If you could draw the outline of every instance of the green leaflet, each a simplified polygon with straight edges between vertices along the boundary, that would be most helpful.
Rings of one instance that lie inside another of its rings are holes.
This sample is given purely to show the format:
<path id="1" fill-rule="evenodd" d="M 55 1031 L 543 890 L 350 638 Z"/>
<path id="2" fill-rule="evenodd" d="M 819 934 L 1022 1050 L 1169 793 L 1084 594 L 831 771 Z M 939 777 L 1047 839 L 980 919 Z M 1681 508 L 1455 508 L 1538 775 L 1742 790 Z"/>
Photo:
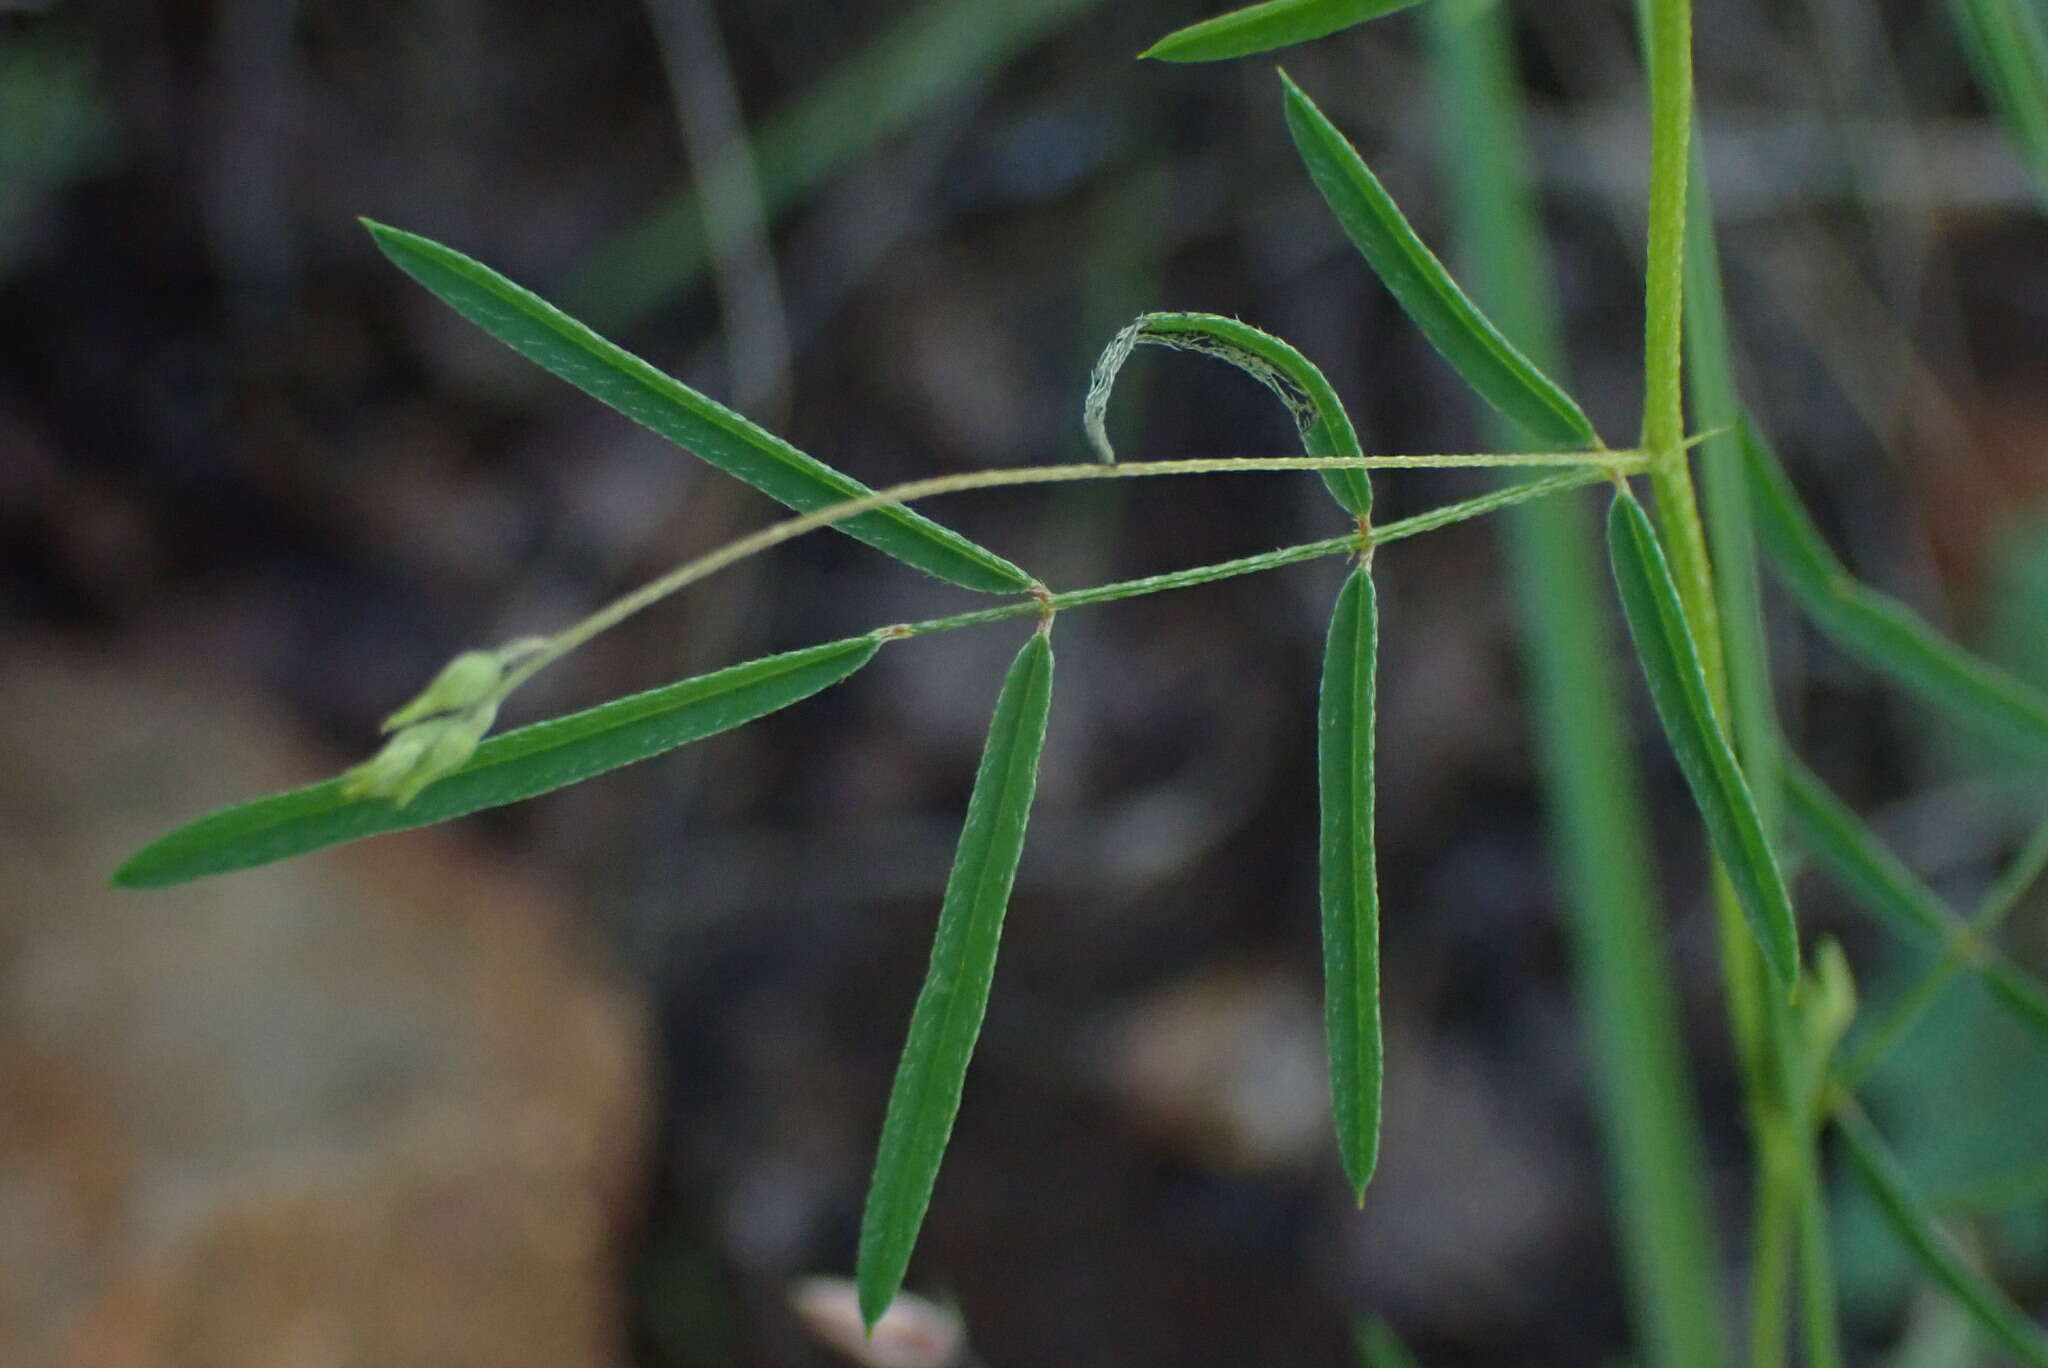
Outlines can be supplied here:
<path id="1" fill-rule="evenodd" d="M 1836 1112 L 1835 1121 L 1853 1169 L 1888 1223 L 1929 1275 L 1942 1285 L 1975 1319 L 1981 1328 L 2034 1368 L 2048 1368 L 2048 1339 L 2037 1325 L 2001 1291 L 1973 1268 L 1951 1238 L 1941 1229 L 1868 1119 L 1852 1101 Z"/>
<path id="2" fill-rule="evenodd" d="M 115 873 L 116 886 L 147 889 L 273 862 L 339 843 L 430 824 L 525 799 L 729 729 L 783 708 L 848 677 L 873 657 L 880 643 L 868 635 L 760 659 L 502 734 L 483 742 L 463 768 L 429 786 L 403 808 L 382 799 L 345 799 L 339 778 L 224 809 L 179 828 L 138 851 Z"/>
<path id="3" fill-rule="evenodd" d="M 872 491 L 626 351 L 484 265 L 431 240 L 365 220 L 379 247 L 394 263 L 456 311 L 523 356 L 716 467 L 796 510 L 807 513 Z M 1033 581 L 1021 569 L 957 534 L 907 509 L 888 506 L 838 524 L 842 531 L 926 573 L 966 588 L 998 593 L 1026 591 Z"/>
<path id="4" fill-rule="evenodd" d="M 1335 391 L 1318 368 L 1290 344 L 1241 321 L 1205 313 L 1157 312 L 1144 314 L 1120 331 L 1105 348 L 1093 371 L 1084 409 L 1084 427 L 1091 445 L 1105 463 L 1115 459 L 1105 426 L 1106 411 L 1119 371 L 1137 345 L 1148 344 L 1209 355 L 1229 363 L 1266 386 L 1286 405 L 1296 422 L 1306 454 L 1312 457 L 1360 457 L 1364 455 L 1351 421 Z M 1326 484 L 1341 506 L 1359 518 L 1370 514 L 1372 491 L 1366 470 L 1322 471 Z"/>
<path id="5" fill-rule="evenodd" d="M 1978 951 L 1957 961 L 1982 973 L 1987 988 L 2031 1031 L 2048 1038 L 2048 991 L 2038 981 L 1979 942 L 1979 933 L 1880 842 L 1875 833 L 1807 768 L 1789 755 L 1785 756 L 1784 789 L 1791 826 L 1801 845 L 1868 911 L 1880 918 L 1905 938 L 1930 949 L 1955 954 L 1975 945 Z"/>
<path id="6" fill-rule="evenodd" d="M 1629 629 L 1662 727 L 1702 815 L 1713 846 L 1727 872 L 1748 923 L 1775 978 L 1789 990 L 1799 971 L 1797 933 L 1790 900 L 1748 787 L 1712 707 L 1706 681 L 1667 562 L 1644 510 L 1630 491 L 1621 488 L 1610 506 L 1607 528 L 1610 557 Z"/>
<path id="7" fill-rule="evenodd" d="M 2034 0 L 1950 0 L 1949 8 L 1980 86 L 2033 174 L 2042 193 L 2048 196 L 2048 34 Z"/>
<path id="8" fill-rule="evenodd" d="M 1479 311 L 1404 218 L 1386 190 L 1339 131 L 1283 72 L 1286 118 L 1294 141 L 1309 173 L 1344 230 L 1414 323 L 1480 396 L 1539 439 L 1566 447 L 1596 446 L 1598 438 L 1581 407 L 1522 354 Z"/>
<path id="9" fill-rule="evenodd" d="M 1338 596 L 1328 633 L 1318 706 L 1321 913 L 1325 976 L 1325 1020 L 1333 1111 L 1345 1173 L 1361 1206 L 1376 1163 L 1379 1143 L 1383 1063 L 1379 992 L 1379 936 L 1374 827 L 1374 748 L 1377 624 L 1376 595 L 1368 570 L 1354 569 Z"/>
<path id="10" fill-rule="evenodd" d="M 890 1096 L 860 1230 L 856 1272 L 861 1313 L 871 1329 L 900 1289 L 959 1106 L 966 1072 L 986 1009 L 1003 920 L 1022 849 L 1045 733 L 1053 668 L 1050 642 L 1041 631 L 1022 647 L 1001 688 L 942 904 L 927 977 L 919 995 Z"/>
<path id="11" fill-rule="evenodd" d="M 1139 56 L 1173 62 L 1199 62 L 1241 57 L 1317 39 L 1416 4 L 1418 0 L 1267 0 L 1181 28 L 1156 42 Z"/>
<path id="12" fill-rule="evenodd" d="M 2048 697 L 1948 640 L 1903 604 L 1855 581 L 1834 555 L 1806 513 L 1776 457 L 1747 423 L 1743 425 L 1741 447 L 1759 534 L 1770 563 L 1818 629 L 1840 649 L 1907 690 L 2032 761 L 2048 764 Z"/>

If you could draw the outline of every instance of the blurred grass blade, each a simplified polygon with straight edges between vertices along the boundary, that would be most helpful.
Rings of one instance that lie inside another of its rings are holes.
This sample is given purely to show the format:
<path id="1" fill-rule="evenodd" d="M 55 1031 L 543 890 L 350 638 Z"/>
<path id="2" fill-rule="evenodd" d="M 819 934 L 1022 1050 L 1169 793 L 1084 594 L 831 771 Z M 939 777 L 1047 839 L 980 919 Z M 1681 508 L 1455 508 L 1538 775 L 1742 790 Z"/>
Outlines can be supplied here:
<path id="1" fill-rule="evenodd" d="M 1006 907 L 1021 854 L 1048 714 L 1053 660 L 1048 638 L 1040 631 L 1018 653 L 999 694 L 939 917 L 927 976 L 917 1001 L 888 1104 L 860 1230 L 856 1275 L 861 1313 L 870 1330 L 900 1289 L 960 1102 L 966 1072 L 986 1009 Z"/>
<path id="2" fill-rule="evenodd" d="M 1353 1336 L 1356 1359 L 1362 1368 L 1420 1368 L 1419 1363 L 1389 1324 L 1380 1317 L 1361 1318 L 1353 1323 Z"/>
<path id="3" fill-rule="evenodd" d="M 1375 590 L 1368 570 L 1353 570 L 1338 596 L 1328 634 L 1318 707 L 1318 740 L 1321 811 L 1320 852 L 1321 914 L 1325 972 L 1325 1019 L 1333 1109 L 1344 1171 L 1361 1206 L 1376 1164 L 1379 1142 L 1383 1061 L 1379 992 L 1379 928 L 1374 839 L 1374 731 L 1378 623 Z"/>
<path id="4" fill-rule="evenodd" d="M 1789 753 L 1783 759 L 1787 814 L 1798 843 L 1868 910 L 1908 940 L 1928 948 L 1943 949 L 1957 930 L 1966 930 L 1948 906 L 1907 868 L 1824 783 Z"/>
<path id="5" fill-rule="evenodd" d="M 1697 649 L 1690 635 L 1672 576 L 1647 516 L 1632 492 L 1618 490 L 1607 517 L 1609 552 L 1629 629 L 1660 721 L 1765 960 L 1780 984 L 1790 988 L 1797 978 L 1798 942 L 1790 900 L 1748 787 L 1713 710 Z"/>
<path id="6" fill-rule="evenodd" d="M 1853 1169 L 1892 1228 L 1927 1273 L 1940 1283 L 1985 1331 L 2033 1368 L 2048 1368 L 2048 1336 L 1999 1289 L 1975 1270 L 1914 1192 L 1901 1166 L 1856 1104 L 1847 1101 L 1834 1118 Z"/>
<path id="7" fill-rule="evenodd" d="M 1581 407 L 1519 352 L 1475 307 L 1403 217 L 1390 196 L 1343 135 L 1283 72 L 1286 116 L 1292 136 L 1312 178 L 1344 230 L 1411 319 L 1479 395 L 1540 440 L 1566 447 L 1595 446 L 1597 437 Z"/>
<path id="8" fill-rule="evenodd" d="M 796 205 L 831 175 L 1102 0 L 926 0 L 863 47 L 836 61 L 823 76 L 750 130 L 750 148 L 765 215 L 771 219 Z M 564 293 L 565 303 L 602 328 L 621 331 L 689 287 L 710 263 L 698 195 L 690 188 L 671 196 L 597 253 Z"/>
<path id="9" fill-rule="evenodd" d="M 1742 413 L 1735 375 L 1716 229 L 1701 143 L 1695 139 L 1688 183 L 1684 338 L 1687 377 L 1694 425 L 1706 432 L 1695 458 L 1706 521 L 1722 636 L 1735 750 L 1753 787 L 1766 832 L 1775 838 L 1778 828 L 1780 756 L 1783 743 L 1772 692 L 1754 517 L 1739 448 Z"/>
<path id="10" fill-rule="evenodd" d="M 2048 989 L 2037 979 L 2008 960 L 2000 958 L 1986 961 L 1979 966 L 1986 986 L 2020 1022 L 2032 1030 L 2037 1037 L 2048 1040 Z"/>
<path id="11" fill-rule="evenodd" d="M 1805 511 L 1778 460 L 1752 428 L 1744 424 L 1741 445 L 1760 537 L 1771 563 L 1817 628 L 1837 647 L 1905 689 L 2035 763 L 2048 763 L 2048 697 L 1948 640 L 1902 603 L 1856 582 L 1836 558 Z"/>
<path id="12" fill-rule="evenodd" d="M 1210 355 L 1231 364 L 1267 387 L 1286 405 L 1296 422 L 1306 454 L 1312 457 L 1359 457 L 1364 454 L 1345 408 L 1321 371 L 1289 343 L 1238 320 L 1208 313 L 1146 313 L 1120 331 L 1104 350 L 1093 371 L 1084 410 L 1084 429 L 1097 455 L 1106 462 L 1115 459 L 1106 431 L 1106 409 L 1122 366 L 1137 345 L 1146 344 Z M 1322 472 L 1330 492 L 1346 510 L 1362 518 L 1370 513 L 1372 490 L 1365 470 L 1335 470 Z"/>
<path id="13" fill-rule="evenodd" d="M 1156 42 L 1139 56 L 1173 62 L 1199 62 L 1241 57 L 1317 39 L 1416 4 L 1419 0 L 1267 0 L 1181 28 Z"/>
<path id="14" fill-rule="evenodd" d="M 869 489 L 610 342 L 535 295 L 467 256 L 423 237 L 366 221 L 381 250 L 399 267 L 451 307 L 505 345 L 621 413 L 791 508 L 806 512 L 870 493 Z M 926 573 L 966 588 L 998 593 L 1028 590 L 1032 581 L 1020 568 L 912 511 L 891 506 L 837 524 L 842 531 Z"/>
<path id="15" fill-rule="evenodd" d="M 538 795 L 732 728 L 797 702 L 855 673 L 879 648 L 875 637 L 863 636 L 760 659 L 485 739 L 465 767 L 429 786 L 403 808 L 381 799 L 345 799 L 338 778 L 221 810 L 167 834 L 137 852 L 115 872 L 114 884 L 129 888 L 153 888 L 278 861 L 336 844 L 430 824 Z"/>
<path id="16" fill-rule="evenodd" d="M 1640 1368 L 1690 1368 L 1724 1363 L 1721 1269 L 1702 1179 L 1709 1169 L 1687 1066 L 1664 914 L 1660 904 L 1638 756 L 1629 740 L 1600 542 L 1586 501 L 1570 498 L 1533 502 L 1507 512 L 1505 530 L 1550 852 L 1574 961 L 1573 994 L 1583 1024 L 1611 1209 Z M 1541 224 L 1509 12 L 1493 0 L 1435 0 L 1425 12 L 1434 82 L 1442 89 L 1433 114 L 1446 135 L 1441 161 L 1449 181 L 1458 277 L 1509 338 L 1544 371 L 1565 380 L 1560 321 Z M 1522 429 L 1489 410 L 1489 441 L 1505 451 L 1532 444 Z"/>
<path id="17" fill-rule="evenodd" d="M 1909 941 L 1953 957 L 1956 968 L 1969 967 L 1982 974 L 1985 986 L 2035 1035 L 2048 1040 L 2048 989 L 2020 968 L 1999 956 L 1979 933 L 1876 838 L 1876 834 L 1806 767 L 1787 755 L 1785 760 L 1784 789 L 1793 832 L 1803 847 L 1864 907 Z"/>
<path id="18" fill-rule="evenodd" d="M 1949 9 L 1981 88 L 2035 178 L 2039 192 L 2048 197 L 2048 36 L 2036 0 L 1950 0 Z"/>

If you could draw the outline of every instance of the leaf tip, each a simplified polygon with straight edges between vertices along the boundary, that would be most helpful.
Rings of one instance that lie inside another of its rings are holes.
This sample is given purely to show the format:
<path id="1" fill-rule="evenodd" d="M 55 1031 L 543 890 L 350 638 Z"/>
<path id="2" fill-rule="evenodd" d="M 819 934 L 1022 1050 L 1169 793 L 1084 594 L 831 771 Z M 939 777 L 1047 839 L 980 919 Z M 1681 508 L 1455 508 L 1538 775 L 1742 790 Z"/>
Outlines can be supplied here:
<path id="1" fill-rule="evenodd" d="M 1366 1196 L 1377 1166 L 1377 1138 L 1369 1134 L 1363 1138 L 1363 1146 L 1356 1147 L 1348 1143 L 1343 1147 L 1343 1165 L 1348 1186 L 1351 1190 L 1356 1207 L 1362 1210 L 1365 1204 Z"/>
<path id="2" fill-rule="evenodd" d="M 859 1313 L 865 1336 L 871 1340 L 878 1324 L 895 1298 L 894 1289 L 889 1287 L 882 1281 L 867 1274 L 864 1269 L 857 1273 L 857 1297 Z"/>

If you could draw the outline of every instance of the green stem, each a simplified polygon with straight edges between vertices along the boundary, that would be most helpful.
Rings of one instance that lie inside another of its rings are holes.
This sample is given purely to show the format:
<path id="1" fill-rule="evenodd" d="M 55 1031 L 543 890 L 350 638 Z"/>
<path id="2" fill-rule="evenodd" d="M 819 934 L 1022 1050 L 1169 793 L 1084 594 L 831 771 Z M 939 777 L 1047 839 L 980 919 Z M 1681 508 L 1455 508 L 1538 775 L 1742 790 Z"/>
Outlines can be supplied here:
<path id="1" fill-rule="evenodd" d="M 1014 602 L 962 614 L 877 629 L 877 634 L 893 639 L 958 629 L 1041 612 L 1096 604 L 1196 586 L 1339 554 L 1356 554 L 1454 523 L 1601 481 L 1606 477 L 1596 472 L 1572 472 L 1503 489 L 1397 521 L 1372 527 L 1368 533 L 1354 533 L 1213 564 Z"/>
<path id="2" fill-rule="evenodd" d="M 1724 730 L 1740 741 L 1730 722 L 1731 688 L 1714 577 L 1687 454 L 1682 449 L 1685 287 L 1693 109 L 1690 0 L 1645 0 L 1640 7 L 1651 103 L 1651 168 L 1646 285 L 1645 399 L 1642 446 L 1648 452 L 1659 521 L 1682 602 Z M 1792 1095 L 1795 1050 L 1787 1007 L 1767 990 L 1758 951 L 1743 924 L 1724 871 L 1716 867 L 1716 904 L 1728 1013 L 1736 1037 L 1751 1133 L 1756 1220 L 1751 1289 L 1752 1368 L 1770 1368 L 1784 1362 L 1784 1311 L 1788 1267 L 1804 1201 L 1801 1188 L 1818 1180 L 1810 1160 L 1812 1133 Z"/>
<path id="3" fill-rule="evenodd" d="M 1796 1219 L 1796 1186 L 1788 1173 L 1767 1170 L 1758 1175 L 1755 1221 L 1752 1233 L 1751 1297 L 1749 1335 L 1749 1368 L 1783 1368 L 1786 1358 L 1787 1301 Z M 1796 1151 L 1777 1143 L 1760 1146 L 1769 1164 L 1782 1165 L 1789 1159 L 1796 1161 Z"/>
<path id="4" fill-rule="evenodd" d="M 974 471 L 908 482 L 774 523 L 673 570 L 615 600 L 522 655 L 516 667 L 508 670 L 496 697 L 500 701 L 541 670 L 612 627 L 691 584 L 782 543 L 881 507 L 900 506 L 925 498 L 967 490 L 1178 475 L 1345 469 L 1398 469 L 1480 467 L 1564 468 L 1562 479 L 1579 484 L 1643 468 L 1641 453 L 1606 451 L 1295 458 L 1249 457 L 1180 460 L 1122 464 L 1077 464 Z M 1409 519 L 1414 531 L 1429 530 L 1419 519 Z M 1386 540 L 1384 529 L 1374 534 L 1377 540 Z"/>
<path id="5" fill-rule="evenodd" d="M 1800 1184 L 1801 1196 L 1798 1231 L 1801 1273 L 1801 1321 L 1805 1351 L 1804 1368 L 1842 1368 L 1843 1361 L 1833 1269 L 1833 1252 L 1829 1234 L 1826 1192 L 1819 1179 L 1816 1145 L 1809 1141 L 1804 1147 L 1809 1173 Z M 1816 1114 L 1813 1127 L 1816 1134 L 1825 1117 Z"/>
<path id="6" fill-rule="evenodd" d="M 1658 458 L 1677 449 L 1683 436 L 1683 316 L 1688 165 L 1690 157 L 1692 96 L 1691 0 L 1649 0 L 1643 10 L 1651 113 L 1651 154 L 1645 302 L 1645 387 L 1642 446 Z"/>

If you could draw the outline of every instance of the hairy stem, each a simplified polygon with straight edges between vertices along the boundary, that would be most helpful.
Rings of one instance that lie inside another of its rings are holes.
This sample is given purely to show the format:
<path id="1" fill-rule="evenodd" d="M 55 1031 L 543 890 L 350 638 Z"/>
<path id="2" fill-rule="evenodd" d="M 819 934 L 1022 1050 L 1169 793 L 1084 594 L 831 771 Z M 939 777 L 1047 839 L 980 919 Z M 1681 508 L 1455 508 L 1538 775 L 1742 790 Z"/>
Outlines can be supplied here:
<path id="1" fill-rule="evenodd" d="M 1575 485 L 1644 468 L 1642 453 L 1605 451 L 1298 458 L 1252 457 L 1166 461 L 1117 465 L 1079 464 L 975 471 L 909 482 L 793 517 L 759 530 L 684 565 L 619 598 L 552 637 L 509 670 L 498 696 L 502 699 L 536 673 L 622 621 L 690 585 L 761 552 L 805 534 L 882 507 L 903 505 L 923 498 L 967 490 L 1154 476 L 1341 469 L 1399 469 L 1469 467 L 1562 467 Z M 1473 511 L 1446 517 L 1443 509 L 1408 520 L 1407 536 L 1506 504 L 1481 504 L 1495 495 L 1471 502 Z M 1374 543 L 1388 539 L 1388 528 L 1373 532 Z"/>
<path id="2" fill-rule="evenodd" d="M 1203 566 L 1050 595 L 1044 600 L 1032 598 L 963 614 L 877 629 L 878 634 L 893 638 L 921 635 L 979 625 L 1050 609 L 1086 606 L 1195 586 L 1339 554 L 1356 554 L 1448 525 L 1600 481 L 1607 477 L 1598 472 L 1572 472 L 1510 487 L 1356 533 Z"/>
<path id="3" fill-rule="evenodd" d="M 1645 395 L 1642 444 L 1648 455 L 1659 524 L 1721 728 L 1731 734 L 1729 674 L 1713 573 L 1683 437 L 1684 314 L 1693 108 L 1690 0 L 1643 0 L 1640 6 L 1651 106 L 1651 154 L 1646 294 Z M 1725 871 L 1717 863 L 1714 888 L 1727 1009 L 1742 1070 L 1755 1182 L 1751 1316 L 1752 1368 L 1771 1368 L 1784 1362 L 1784 1295 L 1792 1247 L 1804 1202 L 1800 1188 L 1817 1180 L 1811 1160 L 1812 1135 L 1790 1097 L 1794 1047 L 1788 1009 L 1767 988 L 1759 951 L 1745 928 Z"/>

